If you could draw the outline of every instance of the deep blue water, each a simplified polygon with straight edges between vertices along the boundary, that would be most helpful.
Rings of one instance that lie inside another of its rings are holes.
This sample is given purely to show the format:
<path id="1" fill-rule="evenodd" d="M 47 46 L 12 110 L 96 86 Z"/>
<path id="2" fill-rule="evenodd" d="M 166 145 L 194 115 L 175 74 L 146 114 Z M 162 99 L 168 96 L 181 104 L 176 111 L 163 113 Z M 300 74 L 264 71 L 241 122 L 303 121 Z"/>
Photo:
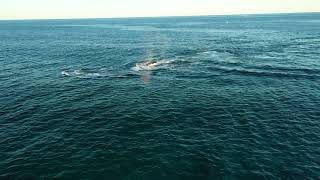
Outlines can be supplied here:
<path id="1" fill-rule="evenodd" d="M 148 180 L 165 179 L 197 180 L 214 179 L 320 179 L 320 13 L 305 14 L 187 17 L 112 19 L 0 21 L 0 179 L 144 179 Z M 153 62 L 149 66 L 143 62 Z"/>

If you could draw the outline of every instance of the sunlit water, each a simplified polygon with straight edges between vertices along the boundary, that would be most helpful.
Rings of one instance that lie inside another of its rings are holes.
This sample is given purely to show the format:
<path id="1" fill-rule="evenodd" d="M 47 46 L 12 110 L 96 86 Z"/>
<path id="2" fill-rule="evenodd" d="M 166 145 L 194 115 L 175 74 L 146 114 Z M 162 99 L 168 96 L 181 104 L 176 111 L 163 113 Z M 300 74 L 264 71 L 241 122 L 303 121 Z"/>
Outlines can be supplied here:
<path id="1" fill-rule="evenodd" d="M 51 178 L 68 179 L 227 179 L 319 179 L 320 172 L 320 14 L 307 14 L 163 18 L 105 19 L 80 20 L 0 21 L 0 178 L 41 179 Z"/>

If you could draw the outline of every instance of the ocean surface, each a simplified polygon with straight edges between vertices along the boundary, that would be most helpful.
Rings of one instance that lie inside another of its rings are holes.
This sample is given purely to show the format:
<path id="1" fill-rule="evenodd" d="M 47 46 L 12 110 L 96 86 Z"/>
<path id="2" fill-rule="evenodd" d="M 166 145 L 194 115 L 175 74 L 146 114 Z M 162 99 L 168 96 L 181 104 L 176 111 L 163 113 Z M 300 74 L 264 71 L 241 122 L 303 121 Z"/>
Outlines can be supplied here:
<path id="1" fill-rule="evenodd" d="M 49 20 L 0 21 L 0 179 L 61 179 L 158 180 L 269 179 L 320 179 L 320 13 L 286 14 L 262 15 L 182 17 L 111 19 Z"/>

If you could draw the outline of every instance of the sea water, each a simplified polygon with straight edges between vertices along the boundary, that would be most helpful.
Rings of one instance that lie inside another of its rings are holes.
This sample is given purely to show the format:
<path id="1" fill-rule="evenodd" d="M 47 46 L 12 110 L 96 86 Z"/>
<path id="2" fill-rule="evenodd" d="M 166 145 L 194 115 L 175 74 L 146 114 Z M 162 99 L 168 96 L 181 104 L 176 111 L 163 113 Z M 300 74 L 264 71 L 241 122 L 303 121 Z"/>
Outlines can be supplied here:
<path id="1" fill-rule="evenodd" d="M 0 178 L 19 179 L 169 179 L 318 179 L 320 175 L 320 13 L 292 14 L 147 18 L 108 19 L 50 20 L 0 21 Z"/>

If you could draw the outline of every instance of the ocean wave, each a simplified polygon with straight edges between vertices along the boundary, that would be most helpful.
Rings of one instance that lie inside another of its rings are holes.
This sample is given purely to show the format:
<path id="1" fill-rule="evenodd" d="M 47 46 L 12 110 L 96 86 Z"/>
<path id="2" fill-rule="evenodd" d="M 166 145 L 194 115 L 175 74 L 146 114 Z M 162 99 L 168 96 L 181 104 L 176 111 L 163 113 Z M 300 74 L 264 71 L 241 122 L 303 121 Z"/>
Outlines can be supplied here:
<path id="1" fill-rule="evenodd" d="M 320 75 L 320 69 L 303 68 L 293 67 L 278 67 L 270 65 L 266 65 L 258 68 L 263 69 L 275 71 L 280 71 L 284 72 L 297 73 L 307 74 L 311 75 L 312 74 L 316 75 Z"/>
<path id="2" fill-rule="evenodd" d="M 221 71 L 225 73 L 229 73 L 252 76 L 263 76 L 276 77 L 280 78 L 283 77 L 302 78 L 311 78 L 309 79 L 316 78 L 320 78 L 320 75 L 318 74 L 309 74 L 301 72 L 300 73 L 296 72 L 297 73 L 292 72 L 278 71 L 274 71 L 257 69 L 253 69 L 237 68 L 233 68 L 218 66 L 214 67 L 210 67 L 209 69 L 216 71 Z"/>

